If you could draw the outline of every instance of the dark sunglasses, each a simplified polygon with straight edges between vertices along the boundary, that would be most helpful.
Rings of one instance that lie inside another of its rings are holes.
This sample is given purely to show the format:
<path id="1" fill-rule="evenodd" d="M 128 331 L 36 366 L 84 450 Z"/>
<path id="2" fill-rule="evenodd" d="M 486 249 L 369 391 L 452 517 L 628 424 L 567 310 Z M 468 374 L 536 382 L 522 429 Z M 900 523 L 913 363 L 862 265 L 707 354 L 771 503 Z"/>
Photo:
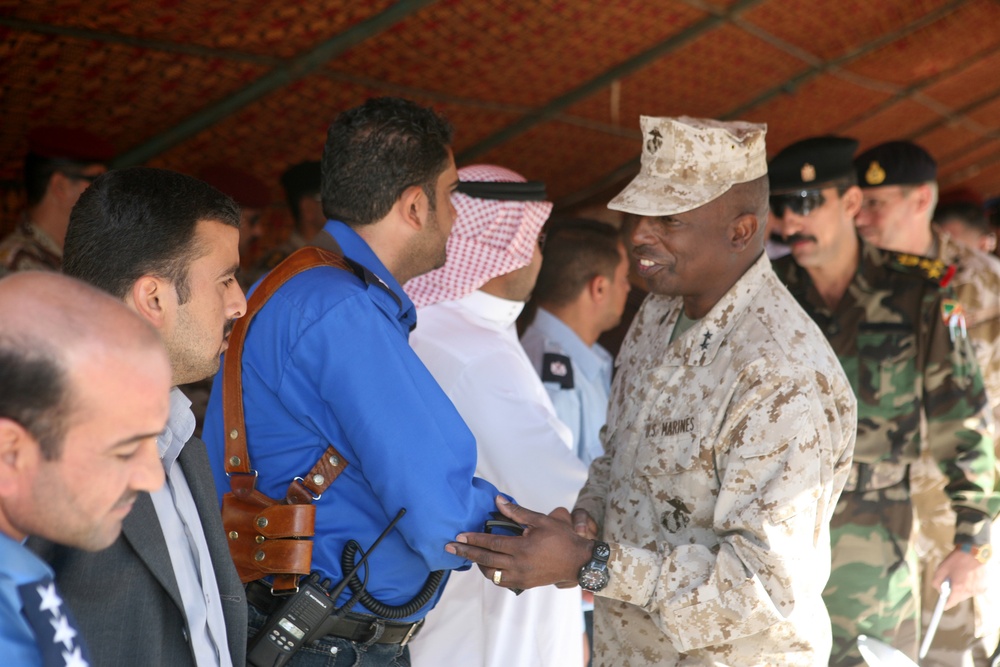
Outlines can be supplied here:
<path id="1" fill-rule="evenodd" d="M 820 190 L 804 190 L 802 191 L 769 196 L 769 202 L 771 211 L 776 217 L 780 218 L 784 216 L 786 209 L 800 216 L 807 216 L 812 211 L 822 206 L 825 202 L 825 198 Z"/>

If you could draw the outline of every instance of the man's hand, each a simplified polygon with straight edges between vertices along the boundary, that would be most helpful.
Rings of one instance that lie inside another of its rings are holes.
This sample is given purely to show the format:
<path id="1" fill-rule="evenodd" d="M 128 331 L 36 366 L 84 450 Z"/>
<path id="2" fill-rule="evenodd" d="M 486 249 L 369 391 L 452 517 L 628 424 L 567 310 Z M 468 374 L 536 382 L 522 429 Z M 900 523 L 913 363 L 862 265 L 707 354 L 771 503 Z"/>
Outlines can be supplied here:
<path id="1" fill-rule="evenodd" d="M 463 533 L 445 547 L 446 551 L 477 563 L 485 577 L 494 580 L 496 570 L 500 571 L 500 586 L 523 589 L 553 584 L 576 585 L 579 570 L 591 557 L 593 541 L 575 533 L 576 514 L 571 524 L 568 511 L 560 507 L 547 516 L 515 505 L 498 495 L 495 503 L 502 514 L 525 527 L 524 535 L 516 537 L 479 533 Z"/>
<path id="2" fill-rule="evenodd" d="M 951 593 L 945 609 L 949 609 L 972 596 L 986 592 L 986 577 L 985 566 L 970 554 L 955 548 L 944 560 L 937 569 L 932 580 L 933 587 L 938 590 L 944 580 L 950 578 L 951 582 Z"/>

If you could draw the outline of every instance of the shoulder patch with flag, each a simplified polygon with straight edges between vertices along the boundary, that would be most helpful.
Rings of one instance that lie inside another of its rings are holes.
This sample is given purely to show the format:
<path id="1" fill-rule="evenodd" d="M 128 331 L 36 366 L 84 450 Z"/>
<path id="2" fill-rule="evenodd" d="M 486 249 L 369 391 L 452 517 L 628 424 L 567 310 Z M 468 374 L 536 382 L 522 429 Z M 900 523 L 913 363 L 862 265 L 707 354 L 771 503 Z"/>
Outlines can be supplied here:
<path id="1" fill-rule="evenodd" d="M 943 299 L 941 305 L 941 311 L 942 319 L 948 327 L 951 340 L 955 341 L 961 338 L 965 338 L 967 334 L 967 330 L 964 310 L 961 304 L 957 301 L 953 299 Z"/>

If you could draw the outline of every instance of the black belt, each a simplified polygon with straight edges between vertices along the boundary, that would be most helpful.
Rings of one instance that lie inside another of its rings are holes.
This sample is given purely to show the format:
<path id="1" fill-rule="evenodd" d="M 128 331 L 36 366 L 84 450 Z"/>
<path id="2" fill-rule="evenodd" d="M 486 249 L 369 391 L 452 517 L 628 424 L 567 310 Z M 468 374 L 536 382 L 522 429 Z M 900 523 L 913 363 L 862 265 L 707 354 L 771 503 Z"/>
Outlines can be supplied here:
<path id="1" fill-rule="evenodd" d="M 371 616 L 349 612 L 336 620 L 327 619 L 325 629 L 327 635 L 359 643 L 370 642 L 376 635 L 380 625 L 382 628 L 381 635 L 373 642 L 379 644 L 398 644 L 405 645 L 417 633 L 424 619 L 411 623 L 398 623 Z M 247 601 L 265 615 L 271 615 L 286 597 L 272 595 L 269 585 L 254 580 L 246 585 Z"/>

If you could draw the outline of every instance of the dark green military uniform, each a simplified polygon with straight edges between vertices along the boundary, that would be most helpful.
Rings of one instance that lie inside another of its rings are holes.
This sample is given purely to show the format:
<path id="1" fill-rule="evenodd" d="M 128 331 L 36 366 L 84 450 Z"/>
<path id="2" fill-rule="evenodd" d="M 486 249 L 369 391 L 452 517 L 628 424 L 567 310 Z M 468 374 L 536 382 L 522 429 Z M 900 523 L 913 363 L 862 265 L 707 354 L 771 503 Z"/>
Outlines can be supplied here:
<path id="1" fill-rule="evenodd" d="M 919 639 L 919 600 L 918 571 L 912 542 L 913 512 L 909 491 L 908 466 L 926 450 L 937 461 L 948 480 L 946 491 L 957 514 L 956 542 L 988 543 L 990 518 L 1000 512 L 1000 495 L 994 492 L 994 454 L 987 428 L 988 405 L 973 351 L 953 310 L 957 304 L 950 288 L 941 286 L 949 274 L 941 262 L 881 250 L 862 242 L 858 271 L 836 309 L 831 312 L 820 297 L 807 272 L 788 257 L 775 262 L 775 271 L 813 320 L 820 326 L 840 359 L 858 399 L 858 432 L 852 473 L 831 522 L 833 568 L 824 596 L 833 623 L 834 643 L 831 666 L 864 665 L 854 642 L 861 633 L 889 642 L 915 658 Z"/>

